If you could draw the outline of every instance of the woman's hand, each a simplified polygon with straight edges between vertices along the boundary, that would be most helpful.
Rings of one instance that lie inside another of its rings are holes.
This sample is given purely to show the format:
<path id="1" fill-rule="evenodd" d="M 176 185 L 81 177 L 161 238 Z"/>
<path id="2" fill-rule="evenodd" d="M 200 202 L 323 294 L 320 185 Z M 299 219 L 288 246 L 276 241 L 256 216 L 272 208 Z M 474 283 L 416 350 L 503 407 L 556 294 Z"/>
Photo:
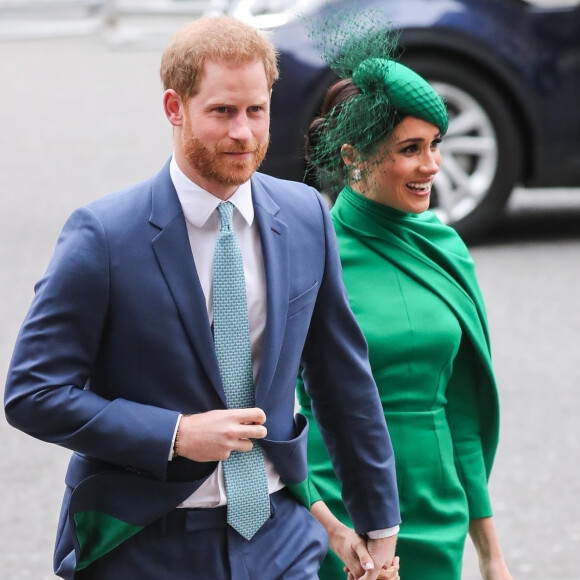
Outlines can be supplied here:
<path id="1" fill-rule="evenodd" d="M 312 513 L 325 528 L 328 534 L 330 547 L 338 556 L 345 565 L 346 569 L 352 572 L 353 577 L 357 579 L 364 575 L 369 564 L 372 566 L 372 560 L 368 552 L 365 539 L 358 535 L 354 530 L 343 524 L 335 517 L 323 501 L 313 503 L 310 509 Z"/>
<path id="2" fill-rule="evenodd" d="M 511 575 L 504 560 L 493 518 L 488 517 L 486 518 L 475 518 L 470 521 L 469 529 L 469 533 L 477 551 L 479 559 L 479 566 L 483 580 L 514 580 Z"/>
<path id="3" fill-rule="evenodd" d="M 369 568 L 366 567 L 372 564 L 372 559 L 368 552 L 366 540 L 350 528 L 341 524 L 329 535 L 330 547 L 338 556 L 345 565 L 344 570 L 357 580 L 361 578 Z"/>
<path id="4" fill-rule="evenodd" d="M 399 557 L 394 557 L 393 561 L 391 566 L 382 568 L 377 578 L 379 580 L 400 580 L 399 571 Z M 347 580 L 357 580 L 357 577 L 355 576 L 345 567 L 345 572 L 348 572 Z"/>
<path id="5" fill-rule="evenodd" d="M 505 562 L 501 559 L 491 559 L 493 560 L 484 561 L 480 560 L 479 567 L 484 580 L 513 580 L 512 576 L 509 571 Z"/>
<path id="6" fill-rule="evenodd" d="M 396 536 L 374 540 L 367 540 L 337 519 L 323 501 L 317 501 L 311 505 L 310 511 L 324 527 L 328 533 L 330 547 L 337 555 L 345 565 L 344 570 L 350 580 L 358 580 L 365 578 L 388 580 L 399 580 L 399 558 L 395 556 L 391 562 L 389 561 L 395 549 Z M 371 553 L 375 553 L 378 563 L 377 567 L 383 566 L 380 570 L 376 570 Z"/>

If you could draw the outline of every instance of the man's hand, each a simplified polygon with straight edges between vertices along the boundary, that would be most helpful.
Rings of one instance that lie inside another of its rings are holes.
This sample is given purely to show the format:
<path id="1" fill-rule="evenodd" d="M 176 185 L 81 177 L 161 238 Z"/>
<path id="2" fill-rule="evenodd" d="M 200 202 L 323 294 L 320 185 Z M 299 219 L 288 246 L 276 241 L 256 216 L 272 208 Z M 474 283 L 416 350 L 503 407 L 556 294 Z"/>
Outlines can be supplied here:
<path id="1" fill-rule="evenodd" d="M 383 567 L 387 568 L 393 564 L 397 535 L 374 540 L 369 538 L 367 541 L 367 546 L 368 552 L 372 559 L 374 565 L 373 569 L 367 570 L 360 580 L 377 580 Z"/>
<path id="2" fill-rule="evenodd" d="M 267 419 L 264 410 L 257 408 L 239 409 L 216 410 L 182 417 L 178 427 L 179 456 L 199 462 L 222 461 L 227 459 L 232 451 L 246 452 L 251 450 L 253 446 L 251 439 L 261 439 L 266 436 L 267 430 L 263 425 Z"/>

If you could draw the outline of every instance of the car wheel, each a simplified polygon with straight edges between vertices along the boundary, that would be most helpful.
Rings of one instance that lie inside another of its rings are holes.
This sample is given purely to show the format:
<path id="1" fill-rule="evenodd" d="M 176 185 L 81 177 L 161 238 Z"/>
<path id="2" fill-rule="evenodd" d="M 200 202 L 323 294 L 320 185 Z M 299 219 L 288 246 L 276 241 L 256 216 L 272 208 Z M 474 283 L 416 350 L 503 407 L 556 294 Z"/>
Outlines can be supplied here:
<path id="1" fill-rule="evenodd" d="M 432 208 L 442 221 L 451 225 L 468 241 L 475 240 L 495 225 L 516 183 L 521 175 L 523 157 L 520 133 L 507 100 L 482 71 L 475 66 L 468 67 L 460 62 L 449 59 L 411 55 L 403 61 L 428 80 L 446 102 L 450 118 L 449 129 L 441 145 L 442 161 L 441 169 L 435 180 L 432 201 Z"/>

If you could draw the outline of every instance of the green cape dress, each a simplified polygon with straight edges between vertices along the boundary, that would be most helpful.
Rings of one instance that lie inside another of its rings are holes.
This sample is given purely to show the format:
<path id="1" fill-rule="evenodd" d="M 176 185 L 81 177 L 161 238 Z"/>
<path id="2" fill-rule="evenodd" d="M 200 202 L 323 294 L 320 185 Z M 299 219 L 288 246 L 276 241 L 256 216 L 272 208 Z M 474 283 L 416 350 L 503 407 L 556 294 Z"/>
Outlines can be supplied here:
<path id="1" fill-rule="evenodd" d="M 402 522 L 396 552 L 401 558 L 401 577 L 407 580 L 460 580 L 462 556 L 470 518 L 491 516 L 487 484 L 498 440 L 499 413 L 497 391 L 492 370 L 486 316 L 471 257 L 462 241 L 453 229 L 442 224 L 431 211 L 418 214 L 404 213 L 367 199 L 347 188 L 341 193 L 332 211 L 350 304 L 368 342 L 371 366 L 378 388 L 395 454 Z M 310 501 L 315 501 L 319 495 L 340 520 L 352 525 L 341 499 L 340 483 L 335 475 L 313 415 L 305 385 L 299 379 L 297 391 L 301 411 L 310 421 L 309 439 Z M 328 553 L 318 576 L 324 580 L 344 579 L 343 565 L 332 551 Z"/>

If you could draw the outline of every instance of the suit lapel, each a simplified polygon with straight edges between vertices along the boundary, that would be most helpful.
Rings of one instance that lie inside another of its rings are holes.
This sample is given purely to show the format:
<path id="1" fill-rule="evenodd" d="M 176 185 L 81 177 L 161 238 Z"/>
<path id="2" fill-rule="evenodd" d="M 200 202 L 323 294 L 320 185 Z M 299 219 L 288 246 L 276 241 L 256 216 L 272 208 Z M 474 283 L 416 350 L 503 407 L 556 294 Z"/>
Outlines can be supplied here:
<path id="1" fill-rule="evenodd" d="M 276 217 L 279 208 L 256 177 L 252 179 L 252 192 L 255 214 L 260 234 L 265 270 L 267 297 L 267 316 L 261 365 L 256 388 L 256 405 L 260 406 L 268 394 L 276 368 L 279 357 L 285 331 L 289 292 L 289 265 L 287 225 Z"/>
<path id="2" fill-rule="evenodd" d="M 152 186 L 152 210 L 150 222 L 161 230 L 152 241 L 152 246 L 165 279 L 177 307 L 180 317 L 195 351 L 211 382 L 225 404 L 225 396 L 222 386 L 213 341 L 206 310 L 205 299 L 197 273 L 191 250 L 184 216 L 174 187 L 169 174 L 169 164 L 167 164 L 154 180 Z"/>
<path id="3" fill-rule="evenodd" d="M 205 309 L 205 299 L 195 267 L 182 209 L 169 174 L 169 163 L 154 179 L 152 186 L 152 210 L 150 222 L 162 231 L 151 242 L 159 264 L 170 290 L 189 338 L 209 378 L 225 405 L 225 399 L 210 328 Z M 280 209 L 255 176 L 252 180 L 252 192 L 255 214 L 260 234 L 264 261 L 267 295 L 267 317 L 261 366 L 256 387 L 256 403 L 258 407 L 268 394 L 276 368 L 284 336 L 289 296 L 289 251 L 286 224 L 276 217 Z"/>

